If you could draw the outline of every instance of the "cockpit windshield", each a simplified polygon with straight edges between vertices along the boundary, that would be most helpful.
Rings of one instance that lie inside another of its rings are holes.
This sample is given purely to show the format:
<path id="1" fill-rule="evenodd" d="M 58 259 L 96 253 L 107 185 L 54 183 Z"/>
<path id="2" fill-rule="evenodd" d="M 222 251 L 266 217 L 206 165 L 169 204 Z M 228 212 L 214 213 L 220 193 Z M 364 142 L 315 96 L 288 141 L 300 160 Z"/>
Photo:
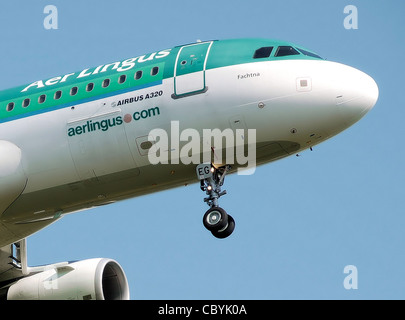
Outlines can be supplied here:
<path id="1" fill-rule="evenodd" d="M 303 54 L 308 56 L 317 58 L 322 59 L 323 59 L 323 58 L 316 54 L 312 52 L 310 52 L 301 48 L 298 48 L 299 51 Z"/>
<path id="2" fill-rule="evenodd" d="M 266 58 L 270 57 L 271 53 L 273 49 L 273 47 L 263 47 L 258 49 L 257 49 L 254 54 L 253 58 L 256 59 L 262 58 Z"/>
<path id="3" fill-rule="evenodd" d="M 279 46 L 277 49 L 276 54 L 275 52 L 275 57 L 280 57 L 294 55 L 298 55 L 300 54 L 296 49 L 291 46 Z"/>
<path id="4" fill-rule="evenodd" d="M 274 57 L 283 57 L 300 55 L 304 55 L 310 57 L 319 59 L 323 59 L 323 58 L 316 54 L 307 50 L 289 45 L 286 45 L 282 46 L 275 47 L 271 46 L 267 47 L 262 47 L 258 49 L 254 52 L 253 59 L 258 59 L 269 58 L 272 56 L 272 52 L 274 52 Z"/>

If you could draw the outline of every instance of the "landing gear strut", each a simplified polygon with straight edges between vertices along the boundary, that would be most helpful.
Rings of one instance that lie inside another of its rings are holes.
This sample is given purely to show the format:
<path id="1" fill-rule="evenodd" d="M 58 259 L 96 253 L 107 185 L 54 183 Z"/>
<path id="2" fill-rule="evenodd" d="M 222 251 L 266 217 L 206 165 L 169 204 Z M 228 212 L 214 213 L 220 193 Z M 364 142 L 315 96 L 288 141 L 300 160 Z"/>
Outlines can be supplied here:
<path id="1" fill-rule="evenodd" d="M 204 226 L 217 238 L 223 239 L 231 235 L 235 227 L 235 220 L 229 215 L 218 204 L 218 200 L 221 196 L 226 194 L 226 191 L 220 191 L 223 184 L 226 173 L 230 170 L 230 166 L 228 165 L 218 168 L 213 167 L 211 164 L 199 164 L 196 169 L 198 178 L 200 181 L 200 187 L 202 191 L 206 192 L 207 197 L 203 199 L 211 208 L 204 213 L 203 222 Z"/>

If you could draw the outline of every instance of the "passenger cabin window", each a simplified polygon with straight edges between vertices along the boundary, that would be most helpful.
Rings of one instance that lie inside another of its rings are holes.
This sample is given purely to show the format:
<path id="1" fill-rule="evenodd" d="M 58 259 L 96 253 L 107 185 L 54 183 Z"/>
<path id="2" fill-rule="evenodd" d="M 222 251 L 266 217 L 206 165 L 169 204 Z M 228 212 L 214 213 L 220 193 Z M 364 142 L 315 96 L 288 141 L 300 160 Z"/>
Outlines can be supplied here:
<path id="1" fill-rule="evenodd" d="M 275 57 L 289 56 L 294 55 L 298 55 L 300 54 L 297 50 L 290 46 L 279 46 L 275 54 Z"/>
<path id="2" fill-rule="evenodd" d="M 273 49 L 273 47 L 263 47 L 261 48 L 256 50 L 254 54 L 253 59 L 267 58 L 270 57 L 271 53 Z"/>
<path id="3" fill-rule="evenodd" d="M 126 75 L 121 75 L 118 80 L 118 83 L 121 84 L 125 83 L 126 79 Z"/>
<path id="4" fill-rule="evenodd" d="M 14 102 L 9 102 L 11 103 L 8 103 L 7 107 L 7 111 L 12 111 L 14 108 L 14 104 L 15 106 Z"/>
<path id="5" fill-rule="evenodd" d="M 141 79 L 143 72 L 141 71 L 137 71 L 135 75 L 135 80 L 137 80 Z"/>
<path id="6" fill-rule="evenodd" d="M 303 54 L 307 56 L 318 58 L 323 59 L 323 58 L 316 54 L 300 48 L 297 49 Z"/>
<path id="7" fill-rule="evenodd" d="M 41 95 L 38 100 L 38 103 L 42 104 L 43 103 L 44 103 L 46 99 L 46 95 Z"/>
<path id="8" fill-rule="evenodd" d="M 94 87 L 94 83 L 88 83 L 86 87 L 86 91 L 89 92 L 91 92 L 92 91 Z"/>
<path id="9" fill-rule="evenodd" d="M 29 106 L 30 104 L 30 100 L 31 99 L 28 98 L 24 99 L 22 106 L 25 108 Z"/>
<path id="10" fill-rule="evenodd" d="M 56 100 L 60 99 L 62 95 L 62 91 L 59 90 L 55 92 L 54 99 Z"/>
<path id="11" fill-rule="evenodd" d="M 105 79 L 102 84 L 102 87 L 105 88 L 109 86 L 110 84 L 110 79 Z"/>
<path id="12" fill-rule="evenodd" d="M 78 91 L 78 87 L 73 87 L 72 89 L 71 87 L 70 94 L 72 96 L 76 95 Z"/>
<path id="13" fill-rule="evenodd" d="M 153 67 L 151 71 L 151 75 L 153 76 L 157 75 L 159 71 L 159 67 Z"/>

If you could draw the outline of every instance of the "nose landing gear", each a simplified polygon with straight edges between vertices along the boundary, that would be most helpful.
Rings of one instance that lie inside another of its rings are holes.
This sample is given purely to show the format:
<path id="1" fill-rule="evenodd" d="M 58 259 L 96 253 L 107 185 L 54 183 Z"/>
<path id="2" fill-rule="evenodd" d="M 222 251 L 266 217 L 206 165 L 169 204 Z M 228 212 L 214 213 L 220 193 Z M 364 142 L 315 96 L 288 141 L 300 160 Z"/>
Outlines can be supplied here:
<path id="1" fill-rule="evenodd" d="M 205 212 L 203 219 L 203 223 L 206 229 L 210 231 L 217 238 L 223 239 L 231 235 L 235 227 L 235 220 L 229 215 L 218 204 L 218 200 L 221 196 L 226 194 L 226 191 L 220 191 L 223 184 L 226 173 L 230 170 L 230 166 L 228 165 L 218 168 L 213 167 L 211 164 L 199 164 L 196 169 L 198 178 L 200 181 L 200 187 L 202 191 L 206 192 L 207 196 L 204 200 L 211 208 Z"/>

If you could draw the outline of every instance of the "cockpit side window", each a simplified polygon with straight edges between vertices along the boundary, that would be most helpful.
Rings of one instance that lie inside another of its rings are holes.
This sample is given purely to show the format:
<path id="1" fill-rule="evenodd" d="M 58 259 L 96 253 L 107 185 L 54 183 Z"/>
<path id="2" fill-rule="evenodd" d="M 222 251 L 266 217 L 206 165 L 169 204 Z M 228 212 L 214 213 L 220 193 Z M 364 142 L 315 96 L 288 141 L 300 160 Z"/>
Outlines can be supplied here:
<path id="1" fill-rule="evenodd" d="M 300 53 L 295 49 L 291 46 L 279 46 L 277 49 L 276 54 L 275 52 L 275 57 L 280 57 L 294 55 L 299 55 Z"/>
<path id="2" fill-rule="evenodd" d="M 273 49 L 273 47 L 263 47 L 258 49 L 257 49 L 254 54 L 253 59 L 267 58 L 270 57 L 271 53 Z"/>
<path id="3" fill-rule="evenodd" d="M 300 48 L 297 49 L 303 54 L 311 57 L 313 57 L 323 59 L 323 58 L 316 54 Z"/>

